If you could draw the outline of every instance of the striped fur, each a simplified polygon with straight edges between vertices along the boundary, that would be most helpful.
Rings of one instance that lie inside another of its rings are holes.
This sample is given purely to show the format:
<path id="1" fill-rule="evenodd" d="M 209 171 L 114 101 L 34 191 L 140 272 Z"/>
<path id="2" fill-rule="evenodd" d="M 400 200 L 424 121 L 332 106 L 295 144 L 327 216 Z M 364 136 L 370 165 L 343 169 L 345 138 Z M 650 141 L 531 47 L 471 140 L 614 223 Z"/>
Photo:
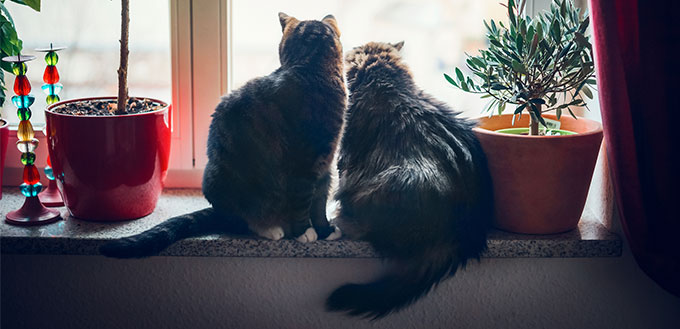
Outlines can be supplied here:
<path id="1" fill-rule="evenodd" d="M 477 259 L 486 247 L 486 234 L 492 223 L 493 209 L 492 189 L 485 156 L 471 129 L 475 123 L 461 118 L 446 105 L 426 94 L 415 85 L 407 66 L 403 63 L 399 51 L 404 44 L 369 43 L 351 51 L 346 57 L 348 86 L 350 95 L 345 128 L 341 143 L 338 164 L 340 179 L 336 197 L 340 202 L 339 216 L 336 223 L 348 237 L 370 241 L 375 249 L 391 261 L 392 268 L 382 278 L 367 284 L 348 284 L 334 291 L 327 301 L 327 309 L 372 318 L 379 318 L 406 307 L 426 294 L 441 281 L 451 276 L 470 259 Z"/>

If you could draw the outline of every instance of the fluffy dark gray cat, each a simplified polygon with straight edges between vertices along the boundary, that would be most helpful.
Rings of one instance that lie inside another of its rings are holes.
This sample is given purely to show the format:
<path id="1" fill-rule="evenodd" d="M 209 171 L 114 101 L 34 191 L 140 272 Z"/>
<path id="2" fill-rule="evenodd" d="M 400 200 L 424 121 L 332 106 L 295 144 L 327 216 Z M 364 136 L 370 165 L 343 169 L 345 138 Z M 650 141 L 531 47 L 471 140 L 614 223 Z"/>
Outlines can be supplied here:
<path id="1" fill-rule="evenodd" d="M 369 241 L 376 250 L 390 260 L 393 268 L 377 281 L 366 284 L 347 284 L 334 291 L 327 301 L 327 309 L 367 317 L 378 318 L 403 308 L 425 295 L 441 281 L 451 276 L 470 259 L 478 259 L 486 247 L 486 236 L 492 222 L 493 212 L 492 188 L 485 155 L 471 129 L 475 122 L 461 118 L 445 104 L 432 98 L 416 86 L 399 53 L 404 43 L 393 44 L 372 42 L 352 50 L 346 57 L 347 78 L 350 95 L 338 160 L 339 186 L 336 196 L 340 203 L 339 215 L 336 223 L 347 237 Z"/>
<path id="2" fill-rule="evenodd" d="M 329 225 L 325 213 L 330 177 L 329 169 L 339 138 L 346 102 L 340 33 L 335 19 L 331 14 L 318 21 L 301 21 L 280 12 L 279 17 L 283 34 L 279 47 L 280 67 L 269 75 L 251 80 L 246 85 L 224 97 L 214 112 L 208 139 L 208 162 L 204 173 L 202 190 L 212 207 L 170 219 L 143 233 L 114 241 L 101 247 L 101 252 L 108 256 L 125 258 L 155 255 L 176 241 L 184 238 L 215 233 L 245 233 L 251 231 L 274 241 L 288 236 L 303 242 L 310 242 L 319 238 L 334 239 L 340 237 L 340 231 Z"/>

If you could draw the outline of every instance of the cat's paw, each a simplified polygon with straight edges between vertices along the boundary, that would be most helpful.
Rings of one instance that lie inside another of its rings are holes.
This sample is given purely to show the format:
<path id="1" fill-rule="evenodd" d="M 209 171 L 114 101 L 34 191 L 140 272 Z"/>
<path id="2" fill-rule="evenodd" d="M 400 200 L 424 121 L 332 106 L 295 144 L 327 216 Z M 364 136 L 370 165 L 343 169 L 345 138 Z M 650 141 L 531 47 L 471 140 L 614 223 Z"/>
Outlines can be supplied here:
<path id="1" fill-rule="evenodd" d="M 317 240 L 317 234 L 314 228 L 313 227 L 309 227 L 303 234 L 296 238 L 296 240 L 303 243 L 312 242 Z"/>
<path id="2" fill-rule="evenodd" d="M 330 241 L 338 239 L 342 237 L 342 232 L 339 227 L 335 226 L 332 226 L 330 227 L 334 229 L 332 233 L 327 236 L 324 240 Z"/>
<path id="3" fill-rule="evenodd" d="M 265 238 L 276 241 L 282 239 L 284 236 L 284 230 L 279 226 L 274 226 L 262 231 L 258 232 L 259 235 Z"/>

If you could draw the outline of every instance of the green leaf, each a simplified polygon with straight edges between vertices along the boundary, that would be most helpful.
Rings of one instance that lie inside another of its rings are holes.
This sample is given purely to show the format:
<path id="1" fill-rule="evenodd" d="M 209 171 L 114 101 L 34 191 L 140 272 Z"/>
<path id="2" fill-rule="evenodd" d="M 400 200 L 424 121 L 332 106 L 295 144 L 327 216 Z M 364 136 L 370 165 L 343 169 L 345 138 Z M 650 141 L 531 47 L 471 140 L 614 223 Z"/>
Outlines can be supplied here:
<path id="1" fill-rule="evenodd" d="M 518 34 L 516 40 L 516 45 L 517 49 L 520 54 L 523 52 L 523 45 L 524 41 L 522 35 Z"/>
<path id="2" fill-rule="evenodd" d="M 582 21 L 578 29 L 578 32 L 582 34 L 585 33 L 586 30 L 589 24 L 589 17 L 587 16 L 583 22 Z"/>
<path id="3" fill-rule="evenodd" d="M 556 19 L 555 21 L 552 22 L 551 29 L 551 34 L 553 37 L 555 41 L 559 43 L 561 39 L 561 31 L 559 23 Z"/>
<path id="4" fill-rule="evenodd" d="M 529 56 L 533 56 L 537 48 L 539 39 L 539 35 L 538 34 L 534 34 L 529 53 Z"/>
<path id="5" fill-rule="evenodd" d="M 581 91 L 590 99 L 593 99 L 593 95 L 589 88 L 585 85 L 584 85 Z"/>
<path id="6" fill-rule="evenodd" d="M 514 110 L 514 114 L 518 114 L 522 112 L 522 111 L 527 105 L 527 103 L 524 103 L 516 107 L 515 112 Z"/>
<path id="7" fill-rule="evenodd" d="M 531 108 L 531 111 L 536 119 L 545 127 L 547 127 L 547 125 L 542 117 L 541 113 L 537 106 L 533 103 L 529 103 Z"/>
<path id="8" fill-rule="evenodd" d="M 511 64 L 514 71 L 525 74 L 527 74 L 527 69 L 522 64 L 515 60 L 513 60 Z"/>
<path id="9" fill-rule="evenodd" d="M 38 12 L 40 12 L 41 2 L 40 0 L 9 0 L 18 4 L 25 5 L 33 9 Z"/>
<path id="10" fill-rule="evenodd" d="M 516 24 L 516 17 L 515 15 L 513 6 L 509 4 L 508 7 L 508 14 L 510 21 L 511 24 L 514 25 Z"/>
<path id="11" fill-rule="evenodd" d="M 486 20 L 483 20 L 483 22 L 485 26 L 489 32 L 489 33 L 493 33 L 493 31 L 489 25 Z"/>
<path id="12" fill-rule="evenodd" d="M 558 109 L 560 108 L 556 109 L 556 118 L 558 121 L 561 117 L 562 113 L 562 109 Z"/>
<path id="13" fill-rule="evenodd" d="M 486 66 L 486 65 L 483 60 L 478 57 L 471 57 L 471 59 L 478 67 L 482 68 Z"/>
<path id="14" fill-rule="evenodd" d="M 471 79 L 470 77 L 467 77 L 466 83 L 468 87 L 474 90 L 478 90 L 479 89 L 474 83 Z"/>
<path id="15" fill-rule="evenodd" d="M 444 76 L 445 78 L 448 82 L 456 87 L 459 87 L 456 83 L 450 76 L 445 73 L 444 72 Z"/>
<path id="16" fill-rule="evenodd" d="M 506 90 L 511 88 L 505 86 L 501 84 L 496 82 L 491 84 L 490 89 L 495 90 Z"/>
<path id="17" fill-rule="evenodd" d="M 577 119 L 577 118 L 570 108 L 567 107 L 567 109 L 571 116 L 575 119 Z"/>
<path id="18" fill-rule="evenodd" d="M 532 98 L 534 99 L 530 99 L 529 101 L 534 104 L 546 104 L 545 100 L 544 100 L 540 98 Z"/>
<path id="19" fill-rule="evenodd" d="M 455 73 L 458 79 L 458 81 L 464 83 L 465 81 L 464 75 L 463 75 L 462 71 L 458 68 L 456 68 L 455 71 Z"/>
<path id="20" fill-rule="evenodd" d="M 4 4 L 0 3 L 0 16 L 4 15 L 4 18 L 5 16 L 7 20 L 4 22 L 9 22 L 9 23 L 13 28 L 14 24 L 14 23 L 9 11 L 7 9 Z"/>
<path id="21" fill-rule="evenodd" d="M 573 41 L 571 42 L 569 42 L 566 47 L 562 49 L 558 55 L 558 60 L 568 53 L 568 52 L 571 48 L 573 45 Z"/>

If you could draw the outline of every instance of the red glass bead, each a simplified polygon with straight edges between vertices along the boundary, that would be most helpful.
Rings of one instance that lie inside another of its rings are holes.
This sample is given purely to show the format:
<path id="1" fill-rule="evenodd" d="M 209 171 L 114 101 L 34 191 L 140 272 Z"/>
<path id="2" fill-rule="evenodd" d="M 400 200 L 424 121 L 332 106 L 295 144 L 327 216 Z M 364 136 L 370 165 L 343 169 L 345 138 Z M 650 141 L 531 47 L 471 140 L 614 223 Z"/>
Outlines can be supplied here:
<path id="1" fill-rule="evenodd" d="M 35 165 L 29 165 L 24 167 L 23 174 L 23 180 L 25 184 L 32 185 L 38 183 L 40 180 L 40 175 L 38 170 Z"/>
<path id="2" fill-rule="evenodd" d="M 47 166 L 51 166 L 50 167 L 52 166 L 51 161 L 49 155 L 47 158 Z"/>
<path id="3" fill-rule="evenodd" d="M 16 95 L 20 96 L 24 96 L 29 94 L 31 90 L 31 86 L 29 81 L 27 77 L 24 75 L 16 76 L 16 77 L 14 85 L 14 91 Z"/>
<path id="4" fill-rule="evenodd" d="M 44 73 L 43 77 L 43 81 L 48 84 L 55 84 L 60 81 L 59 80 L 60 78 L 56 66 L 47 66 Z"/>

